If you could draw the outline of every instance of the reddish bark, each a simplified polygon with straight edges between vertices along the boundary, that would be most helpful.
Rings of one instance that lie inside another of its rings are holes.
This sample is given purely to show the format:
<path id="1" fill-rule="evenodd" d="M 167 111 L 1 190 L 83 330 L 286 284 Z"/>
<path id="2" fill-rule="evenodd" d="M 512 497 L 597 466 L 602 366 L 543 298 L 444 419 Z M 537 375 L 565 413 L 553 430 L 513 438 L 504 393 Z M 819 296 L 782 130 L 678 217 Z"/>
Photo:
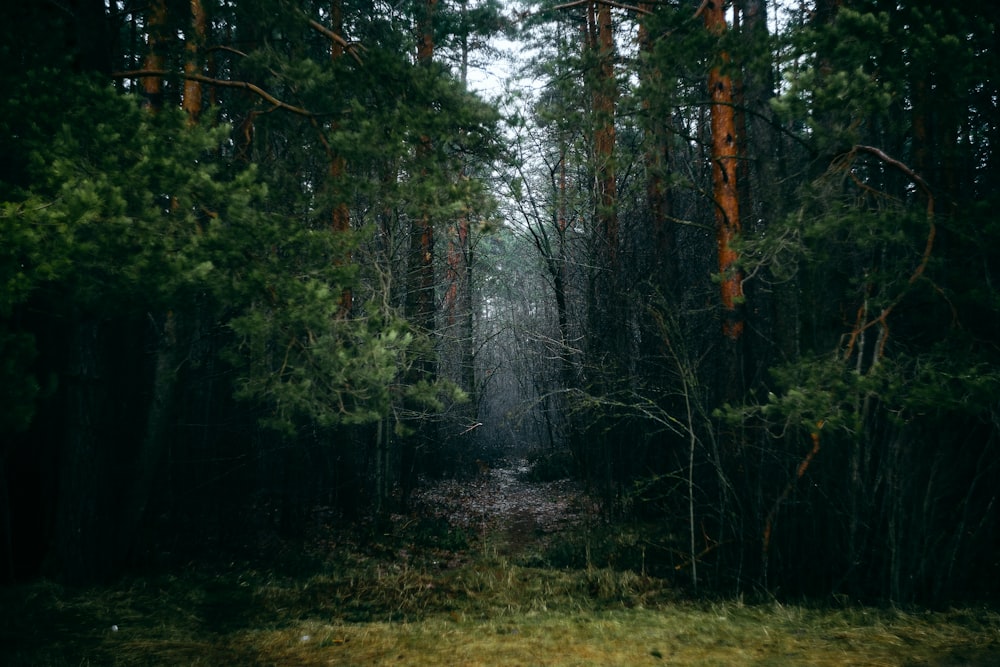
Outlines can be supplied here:
<path id="1" fill-rule="evenodd" d="M 165 38 L 166 8 L 165 0 L 151 0 L 146 20 L 147 46 L 144 69 L 159 72 L 164 69 L 165 58 L 163 53 Z M 161 109 L 163 105 L 163 79 L 161 75 L 143 77 L 142 82 L 144 105 L 148 110 L 155 112 Z"/>
<path id="2" fill-rule="evenodd" d="M 206 29 L 206 15 L 201 0 L 190 0 L 191 22 L 191 34 L 185 42 L 185 61 L 184 65 L 185 77 L 182 103 L 182 107 L 188 113 L 189 122 L 193 124 L 197 122 L 203 108 L 202 91 L 202 83 L 193 76 L 200 74 L 201 66 L 199 60 L 201 51 L 205 41 Z"/>
<path id="3" fill-rule="evenodd" d="M 598 202 L 597 220 L 607 246 L 608 258 L 612 268 L 617 264 L 618 224 L 616 209 L 617 187 L 613 153 L 616 139 L 615 124 L 615 112 L 617 88 L 614 71 L 614 44 L 610 5 L 604 2 L 592 3 L 589 8 L 589 19 L 593 24 L 592 45 L 597 51 L 599 66 L 599 76 L 593 92 L 593 110 L 598 123 L 595 132 L 594 143 L 595 157 L 597 162 Z"/>
<path id="4" fill-rule="evenodd" d="M 715 213 L 717 232 L 718 266 L 721 276 L 720 291 L 724 311 L 723 334 L 734 341 L 740 338 L 745 327 L 739 307 L 743 299 L 742 274 L 736 266 L 739 256 L 733 245 L 741 230 L 737 173 L 740 160 L 735 118 L 734 96 L 732 79 L 723 69 L 730 61 L 729 53 L 721 50 L 718 64 L 711 69 L 708 80 L 711 99 L 711 150 L 713 195 L 716 206 Z M 713 0 L 706 3 L 704 11 L 705 24 L 709 31 L 721 37 L 727 29 L 722 0 Z"/>

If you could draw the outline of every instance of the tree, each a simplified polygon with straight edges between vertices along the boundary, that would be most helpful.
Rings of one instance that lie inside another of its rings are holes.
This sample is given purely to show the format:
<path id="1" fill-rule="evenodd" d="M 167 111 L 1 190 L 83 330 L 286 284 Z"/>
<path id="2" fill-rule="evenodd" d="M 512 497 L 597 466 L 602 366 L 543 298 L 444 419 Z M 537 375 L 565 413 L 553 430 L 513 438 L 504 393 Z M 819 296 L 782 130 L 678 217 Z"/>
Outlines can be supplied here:
<path id="1" fill-rule="evenodd" d="M 948 191 L 945 181 L 917 171 L 912 164 L 927 164 L 926 144 L 908 142 L 907 136 L 925 138 L 923 49 L 935 43 L 936 61 L 947 61 L 979 41 L 976 31 L 959 28 L 950 38 L 947 19 L 923 24 L 930 34 L 903 38 L 873 55 L 867 45 L 886 43 L 887 36 L 907 33 L 891 21 L 911 21 L 932 8 L 915 2 L 898 14 L 842 3 L 826 3 L 798 35 L 809 66 L 788 77 L 791 87 L 775 106 L 786 117 L 807 118 L 799 136 L 827 168 L 803 190 L 800 212 L 774 224 L 767 237 L 747 250 L 765 259 L 774 276 L 794 274 L 805 298 L 801 357 L 774 369 L 777 384 L 768 401 L 754 410 L 770 433 L 783 424 L 791 429 L 774 445 L 774 464 L 785 470 L 785 482 L 773 478 L 772 503 L 761 518 L 764 576 L 813 591 L 816 581 L 858 596 L 902 601 L 939 599 L 969 587 L 957 570 L 948 567 L 945 575 L 932 565 L 958 558 L 957 546 L 986 539 L 984 534 L 967 526 L 990 523 L 979 471 L 995 465 L 991 446 L 963 448 L 952 439 L 956 428 L 968 434 L 983 428 L 949 397 L 953 391 L 984 396 L 978 390 L 960 389 L 962 376 L 990 385 L 996 374 L 982 370 L 996 351 L 968 348 L 964 322 L 981 321 L 983 302 L 969 310 L 951 298 L 953 270 L 968 251 L 941 247 L 940 239 L 953 233 L 957 219 L 943 212 L 936 193 Z M 938 107 L 977 104 L 953 89 L 939 90 Z M 793 562 L 812 561 L 811 580 L 795 576 Z M 787 533 L 808 525 L 826 527 L 808 531 L 809 540 L 796 540 Z M 947 498 L 948 511 L 921 502 L 927 497 Z M 965 203 L 967 214 L 977 209 L 973 194 Z M 981 415 L 995 410 L 978 403 Z M 960 367 L 981 369 L 965 376 Z M 943 139 L 934 152 L 941 152 L 949 141 Z M 784 502 L 795 495 L 795 510 Z M 928 387 L 950 387 L 942 393 Z"/>
<path id="2" fill-rule="evenodd" d="M 8 87 L 26 108 L 52 108 L 39 125 L 20 121 L 14 105 L 4 106 L 0 124 L 15 129 L 4 146 L 28 168 L 0 176 L 10 261 L 3 264 L 12 295 L 2 315 L 3 367 L 27 378 L 5 410 L 4 429 L 16 432 L 13 463 L 19 467 L 52 457 L 62 474 L 59 494 L 31 491 L 41 514 L 56 516 L 48 559 L 53 572 L 75 579 L 101 578 L 145 557 L 173 534 L 188 546 L 220 538 L 220 525 L 244 526 L 271 516 L 228 500 L 252 496 L 281 510 L 282 526 L 293 530 L 307 505 L 332 501 L 350 511 L 365 512 L 390 496 L 402 470 L 393 431 L 459 397 L 449 386 L 407 373 L 417 360 L 425 360 L 427 335 L 403 319 L 393 260 L 363 266 L 351 259 L 355 251 L 376 258 L 373 213 L 389 211 L 395 235 L 418 209 L 437 219 L 462 209 L 473 220 L 486 200 L 474 179 L 458 187 L 450 176 L 455 155 L 491 153 L 493 113 L 436 67 L 420 67 L 397 45 L 414 42 L 409 15 L 382 17 L 345 1 L 339 29 L 332 13 L 305 3 L 284 4 L 281 11 L 254 3 L 154 4 L 146 16 L 116 5 L 96 13 L 119 28 L 128 50 L 112 59 L 126 65 L 112 74 L 118 93 L 62 68 L 58 48 L 40 52 L 26 36 L 6 41 L 15 58 L 59 85 L 50 97 L 33 96 L 22 81 Z M 27 539 L 4 528 L 5 565 L 27 563 Z M 390 433 L 380 464 L 387 473 L 373 480 L 368 436 L 377 430 Z M 226 511 L 229 521 L 195 520 L 199 503 Z M 431 154 L 418 156 L 416 136 L 444 137 Z M 154 113 L 140 114 L 128 91 L 144 93 Z M 343 318 L 345 293 L 354 297 L 353 318 Z M 43 473 L 54 487 L 54 466 Z"/>
<path id="3" fill-rule="evenodd" d="M 724 336 L 736 342 L 743 333 L 744 323 L 739 312 L 743 299 L 742 276 L 738 268 L 738 254 L 733 246 L 741 228 L 738 178 L 737 173 L 740 160 L 735 119 L 735 107 L 732 77 L 725 71 L 731 61 L 728 52 L 723 49 L 718 52 L 718 62 L 709 71 L 708 84 L 711 100 L 711 154 L 713 194 L 717 234 L 721 302 L 724 310 L 722 328 Z M 704 6 L 705 25 L 714 36 L 722 37 L 727 31 L 723 5 L 720 0 L 710 0 Z"/>

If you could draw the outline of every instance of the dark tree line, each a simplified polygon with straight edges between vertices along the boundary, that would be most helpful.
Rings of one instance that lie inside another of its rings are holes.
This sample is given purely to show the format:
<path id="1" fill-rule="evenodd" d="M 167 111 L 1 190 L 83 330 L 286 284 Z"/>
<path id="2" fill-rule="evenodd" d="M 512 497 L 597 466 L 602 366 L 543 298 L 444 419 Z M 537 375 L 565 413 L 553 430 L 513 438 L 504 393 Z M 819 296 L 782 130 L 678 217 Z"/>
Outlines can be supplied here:
<path id="1" fill-rule="evenodd" d="M 299 534 L 319 511 L 375 525 L 401 509 L 423 475 L 459 474 L 482 455 L 516 446 L 569 457 L 613 521 L 644 519 L 661 569 L 692 588 L 935 603 L 996 593 L 998 432 L 996 244 L 997 14 L 930 0 L 778 2 L 528 2 L 505 13 L 493 2 L 218 1 L 90 2 L 40 2 L 1 10 L 4 98 L 0 108 L 0 387 L 0 564 L 5 581 L 47 573 L 78 581 L 112 577 L 124 568 L 237 547 L 253 550 L 265 531 Z M 489 38 L 514 32 L 527 48 L 526 84 L 503 102 L 508 117 L 467 90 L 468 69 L 493 58 Z"/>
<path id="2" fill-rule="evenodd" d="M 468 374 L 437 372 L 439 249 L 452 242 L 461 254 L 490 217 L 491 203 L 481 180 L 465 175 L 495 160 L 497 112 L 467 91 L 447 60 L 467 60 L 482 35 L 501 24 L 490 4 L 303 2 L 244 3 L 158 0 L 152 3 L 41 3 L 3 10 L 6 99 L 3 110 L 3 280 L 2 339 L 4 366 L 3 576 L 7 580 L 43 572 L 73 580 L 106 579 L 128 566 L 181 557 L 187 551 L 248 546 L 262 529 L 297 534 L 317 508 L 349 518 L 384 517 L 403 506 L 416 477 L 470 426 Z M 460 218 L 465 232 L 451 234 Z"/>
<path id="3" fill-rule="evenodd" d="M 545 84 L 525 101 L 508 191 L 521 244 L 535 247 L 540 263 L 538 287 L 553 306 L 537 323 L 538 338 L 551 344 L 531 406 L 559 429 L 558 446 L 567 447 L 612 516 L 644 516 L 665 523 L 667 537 L 650 542 L 690 584 L 910 602 L 983 595 L 995 569 L 995 496 L 988 481 L 997 471 L 995 254 L 991 210 L 997 172 L 992 139 L 996 125 L 995 14 L 974 14 L 945 3 L 818 2 L 800 6 L 758 2 L 533 3 L 527 20 L 539 49 L 527 77 Z M 608 146 L 607 113 L 614 113 L 614 133 Z M 615 81 L 613 99 L 604 93 L 610 76 Z M 610 57 L 604 30 L 614 33 Z"/>

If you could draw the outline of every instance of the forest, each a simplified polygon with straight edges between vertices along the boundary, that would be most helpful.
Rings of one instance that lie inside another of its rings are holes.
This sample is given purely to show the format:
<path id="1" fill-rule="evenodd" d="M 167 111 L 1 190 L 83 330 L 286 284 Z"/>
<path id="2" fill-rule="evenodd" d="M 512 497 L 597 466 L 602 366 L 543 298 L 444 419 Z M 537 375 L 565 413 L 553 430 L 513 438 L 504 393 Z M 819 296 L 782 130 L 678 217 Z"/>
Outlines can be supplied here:
<path id="1" fill-rule="evenodd" d="M 435 547 L 476 537 L 426 517 L 433 488 L 462 493 L 515 463 L 538 485 L 565 480 L 587 500 L 586 539 L 536 557 L 545 565 L 641 572 L 688 599 L 814 600 L 931 608 L 995 603 L 1000 592 L 1000 216 L 1000 31 L 1000 8 L 939 0 L 654 0 L 367 0 L 47 0 L 3 4 L 0 17 L 0 576 L 0 591 L 42 581 L 86 587 L 209 561 L 248 562 L 316 548 L 322 525 L 328 550 L 367 549 L 405 523 Z"/>

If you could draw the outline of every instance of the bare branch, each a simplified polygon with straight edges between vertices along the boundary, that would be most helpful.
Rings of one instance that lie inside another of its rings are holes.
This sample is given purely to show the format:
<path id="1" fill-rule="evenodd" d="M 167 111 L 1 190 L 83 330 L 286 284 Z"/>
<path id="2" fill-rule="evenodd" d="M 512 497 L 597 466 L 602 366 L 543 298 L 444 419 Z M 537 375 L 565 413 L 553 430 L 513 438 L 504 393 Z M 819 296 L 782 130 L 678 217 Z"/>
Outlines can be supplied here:
<path id="1" fill-rule="evenodd" d="M 344 48 L 354 59 L 360 65 L 364 65 L 357 52 L 356 48 L 341 36 L 313 19 L 308 19 L 309 26 Z"/>
<path id="2" fill-rule="evenodd" d="M 248 54 L 240 50 L 230 46 L 222 45 L 215 45 L 206 48 L 204 52 L 209 53 L 219 51 L 231 53 L 243 57 L 248 57 Z"/>
<path id="3" fill-rule="evenodd" d="M 643 15 L 652 15 L 651 11 L 642 7 L 622 3 L 611 0 L 574 0 L 574 1 L 555 6 L 551 10 L 562 10 L 569 9 L 585 5 L 592 1 L 596 4 L 601 4 Z"/>
<path id="4" fill-rule="evenodd" d="M 928 183 L 908 165 L 892 157 L 877 147 L 859 144 L 854 146 L 848 155 L 849 158 L 859 152 L 870 154 L 884 163 L 897 169 L 918 185 L 927 198 L 927 217 L 929 228 L 924 250 L 918 265 L 908 280 L 908 285 L 913 285 L 923 274 L 929 262 L 936 236 L 936 227 L 934 219 L 934 198 Z M 863 323 L 859 322 L 851 333 L 843 358 L 848 359 L 851 355 L 860 334 L 876 324 L 882 325 L 884 334 L 880 338 L 875 360 L 882 358 L 888 337 L 888 317 L 906 294 L 905 289 L 873 319 Z"/>
<path id="5" fill-rule="evenodd" d="M 282 101 L 272 95 L 255 84 L 249 82 L 218 79 L 195 73 L 175 72 L 156 69 L 140 69 L 112 73 L 110 77 L 118 79 L 127 78 L 162 77 L 176 74 L 182 78 L 218 86 L 243 89 L 252 92 L 277 108 L 286 110 L 305 117 L 312 117 L 314 114 L 308 110 Z"/>

